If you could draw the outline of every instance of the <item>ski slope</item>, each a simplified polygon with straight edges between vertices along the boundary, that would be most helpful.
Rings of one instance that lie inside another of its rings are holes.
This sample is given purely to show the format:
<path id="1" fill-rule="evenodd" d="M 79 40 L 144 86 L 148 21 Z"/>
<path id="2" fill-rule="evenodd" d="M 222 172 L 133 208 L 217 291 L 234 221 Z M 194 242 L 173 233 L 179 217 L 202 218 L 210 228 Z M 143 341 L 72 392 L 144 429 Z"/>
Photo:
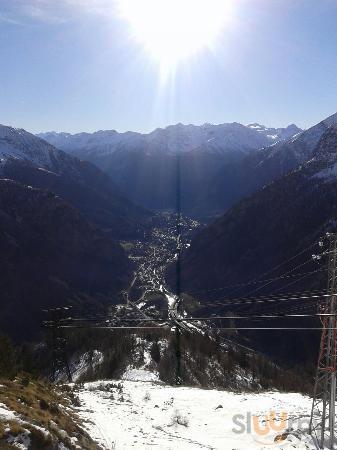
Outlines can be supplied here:
<path id="1" fill-rule="evenodd" d="M 248 393 L 240 393 L 184 387 L 174 387 L 151 381 L 138 381 L 125 380 L 113 382 L 110 381 L 87 383 L 79 391 L 81 406 L 78 411 L 88 432 L 105 449 L 148 449 L 157 448 L 162 450 L 185 449 L 258 450 L 276 448 L 288 450 L 299 449 L 316 449 L 313 440 L 307 433 L 308 423 L 311 407 L 311 399 L 300 394 L 290 393 L 269 392 L 256 394 Z M 292 428 L 290 433 L 283 436 L 283 440 L 275 443 L 275 438 L 286 432 L 286 426 L 279 421 L 279 416 L 284 410 L 290 420 L 285 423 Z M 254 432 L 253 415 L 258 417 L 258 432 Z M 271 429 L 270 422 L 279 427 L 280 432 Z M 269 415 L 274 410 L 277 416 L 271 420 Z M 237 413 L 243 416 L 236 418 L 236 424 L 232 419 Z M 251 431 L 247 430 L 248 421 L 251 425 Z M 117 382 L 121 385 L 121 390 L 116 386 Z"/>

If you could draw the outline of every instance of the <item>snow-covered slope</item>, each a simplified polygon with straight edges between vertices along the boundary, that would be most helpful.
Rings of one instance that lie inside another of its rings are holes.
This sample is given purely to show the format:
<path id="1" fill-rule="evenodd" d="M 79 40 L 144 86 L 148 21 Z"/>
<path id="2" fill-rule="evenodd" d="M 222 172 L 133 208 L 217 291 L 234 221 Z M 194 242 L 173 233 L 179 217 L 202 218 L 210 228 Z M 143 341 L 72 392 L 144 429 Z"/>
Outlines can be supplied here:
<path id="1" fill-rule="evenodd" d="M 122 146 L 128 146 L 132 149 L 137 147 L 141 143 L 143 139 L 141 134 L 133 132 L 119 133 L 114 130 L 101 130 L 93 133 L 78 133 L 76 134 L 51 132 L 41 133 L 37 136 L 47 141 L 58 148 L 73 154 L 86 154 L 98 148 L 102 154 L 108 153 L 112 153 L 117 150 Z"/>
<path id="2" fill-rule="evenodd" d="M 83 161 L 57 148 L 41 138 L 30 133 L 23 129 L 6 126 L 0 124 L 0 159 L 3 167 L 7 161 L 22 161 L 40 169 L 48 170 L 56 174 L 60 174 L 68 176 L 79 181 L 84 182 L 84 172 L 90 169 L 96 172 L 95 176 L 108 179 L 106 176 L 91 164 Z M 111 179 L 109 184 L 113 186 Z M 116 192 L 119 190 L 114 186 Z"/>
<path id="3" fill-rule="evenodd" d="M 59 148 L 71 153 L 78 154 L 82 156 L 89 155 L 93 152 L 97 152 L 101 154 L 108 154 L 120 150 L 128 151 L 143 150 L 150 154 L 160 152 L 170 153 L 185 152 L 200 149 L 220 153 L 237 150 L 246 152 L 257 149 L 298 133 L 300 129 L 293 125 L 285 129 L 269 129 L 263 127 L 264 131 L 251 125 L 245 126 L 238 123 L 227 123 L 219 125 L 205 124 L 201 126 L 177 124 L 155 130 L 148 134 L 142 134 L 133 132 L 119 133 L 113 130 L 101 131 L 93 133 L 80 133 L 76 134 L 49 132 L 38 135 Z"/>
<path id="4" fill-rule="evenodd" d="M 275 156 L 284 155 L 283 158 L 289 158 L 291 157 L 299 163 L 302 163 L 310 159 L 314 150 L 318 144 L 325 131 L 331 126 L 337 123 L 337 112 L 307 130 L 297 134 L 284 143 L 280 142 L 275 145 L 267 155 L 267 159 L 275 158 Z"/>
<path id="5" fill-rule="evenodd" d="M 165 450 L 213 449 L 224 450 L 263 450 L 274 448 L 307 450 L 316 448 L 312 438 L 307 434 L 311 408 L 311 398 L 297 394 L 287 394 L 274 391 L 261 394 L 250 394 L 182 387 L 174 387 L 151 382 L 124 381 L 116 383 L 106 382 L 86 383 L 79 391 L 81 406 L 78 411 L 90 435 L 105 449 L 148 449 L 153 447 Z M 282 423 L 279 416 L 286 412 L 286 420 Z M 275 411 L 275 419 L 270 415 Z M 259 428 L 253 423 L 258 422 Z"/>
<path id="6" fill-rule="evenodd" d="M 322 179 L 326 182 L 332 183 L 336 182 L 337 176 L 337 124 L 330 127 L 323 135 L 318 144 L 313 155 L 313 158 L 303 167 L 308 169 L 312 178 L 317 179 Z"/>
<path id="7" fill-rule="evenodd" d="M 93 222 L 106 230 L 111 230 L 116 236 L 121 234 L 138 233 L 141 222 L 147 217 L 148 213 L 131 202 L 122 194 L 111 178 L 91 163 L 80 159 L 56 148 L 42 139 L 22 129 L 0 125 L 0 177 L 11 179 L 23 184 L 52 191 L 77 208 Z"/>
<path id="8" fill-rule="evenodd" d="M 224 277 L 232 283 L 241 283 L 243 287 L 240 291 L 240 298 L 252 295 L 250 287 L 245 288 L 242 283 L 257 279 L 272 267 L 276 268 L 273 273 L 275 282 L 265 284 L 258 295 L 267 295 L 287 291 L 277 277 L 292 270 L 295 264 L 286 260 L 295 254 L 299 255 L 296 260 L 297 267 L 301 267 L 301 263 L 306 264 L 306 271 L 313 276 L 301 278 L 291 283 L 291 291 L 325 289 L 325 274 L 316 273 L 317 263 L 311 260 L 311 250 L 307 253 L 302 251 L 311 243 L 327 232 L 336 232 L 337 160 L 337 126 L 332 126 L 326 130 L 312 154 L 313 158 L 296 169 L 274 181 L 232 207 L 218 220 L 199 232 L 192 241 L 190 246 L 182 255 L 180 285 L 182 290 L 189 293 L 200 292 L 199 299 L 223 299 L 222 289 Z M 263 335 L 255 334 L 255 346 L 259 342 L 260 348 L 272 354 L 280 350 L 284 353 L 283 360 L 292 358 L 297 363 L 303 358 L 311 359 L 311 353 L 305 353 L 304 348 L 310 349 L 309 339 L 314 335 L 301 333 L 296 339 L 281 332 L 273 334 L 274 341 L 268 342 Z M 173 285 L 175 281 L 175 267 L 171 266 L 167 272 Z M 285 347 L 272 348 L 272 344 L 281 338 Z M 259 304 L 255 304 L 250 313 L 257 310 Z M 288 349 L 290 342 L 292 347 L 291 353 Z"/>
<path id="9" fill-rule="evenodd" d="M 77 158 L 68 154 L 63 151 L 58 149 L 46 141 L 26 131 L 26 130 L 3 125 L 0 124 L 0 159 L 2 168 L 8 163 L 28 163 L 29 167 L 34 167 L 40 170 L 49 171 L 55 174 L 64 175 L 80 182 L 84 182 L 84 173 L 88 168 L 88 163 L 84 163 Z M 91 165 L 97 172 L 99 171 Z"/>
<path id="10" fill-rule="evenodd" d="M 243 198 L 247 197 L 266 185 L 298 167 L 312 158 L 314 151 L 325 131 L 332 125 L 337 123 L 337 113 L 306 130 L 298 133 L 286 140 L 277 142 L 269 146 L 254 152 L 250 153 L 240 160 L 223 166 L 217 173 L 210 185 L 206 187 L 204 197 L 197 199 L 194 214 L 207 212 L 210 215 L 217 215 L 225 211 Z M 265 134 L 266 130 L 258 124 L 251 124 L 257 131 Z"/>
<path id="11" fill-rule="evenodd" d="M 294 124 L 289 125 L 285 128 L 271 128 L 257 123 L 247 124 L 247 127 L 253 129 L 262 135 L 266 136 L 270 140 L 275 142 L 288 139 L 303 131 Z"/>
<path id="12" fill-rule="evenodd" d="M 84 430 L 80 421 L 74 412 L 72 407 L 75 397 L 68 396 L 68 393 L 41 381 L 32 380 L 25 376 L 19 376 L 12 380 L 1 379 L 0 390 L 0 449 L 38 450 L 42 449 L 57 450 L 101 450 L 100 446 L 96 444 Z"/>
<path id="13" fill-rule="evenodd" d="M 66 155 L 58 150 L 47 142 L 22 129 L 15 128 L 7 126 L 0 125 L 0 158 L 3 164 L 8 158 L 16 158 L 22 160 L 27 161 L 45 169 L 59 171 L 66 159 L 69 163 L 69 160 Z"/>

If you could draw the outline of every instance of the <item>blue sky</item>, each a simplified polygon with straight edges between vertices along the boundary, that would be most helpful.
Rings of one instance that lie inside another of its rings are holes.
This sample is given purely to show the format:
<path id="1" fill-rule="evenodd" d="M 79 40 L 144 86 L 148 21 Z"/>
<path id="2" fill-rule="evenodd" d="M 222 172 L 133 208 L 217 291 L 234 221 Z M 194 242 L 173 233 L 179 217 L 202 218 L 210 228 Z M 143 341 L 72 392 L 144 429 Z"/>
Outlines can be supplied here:
<path id="1" fill-rule="evenodd" d="M 233 21 L 223 30 L 214 49 L 202 51 L 180 64 L 171 78 L 164 83 L 160 80 L 158 63 L 131 36 L 128 24 L 117 15 L 112 5 L 115 0 L 0 0 L 0 123 L 21 127 L 33 132 L 52 130 L 74 132 L 107 129 L 146 131 L 177 122 L 187 123 L 258 122 L 271 126 L 282 126 L 293 122 L 306 129 L 337 110 L 337 0 L 222 0 L 232 2 Z"/>

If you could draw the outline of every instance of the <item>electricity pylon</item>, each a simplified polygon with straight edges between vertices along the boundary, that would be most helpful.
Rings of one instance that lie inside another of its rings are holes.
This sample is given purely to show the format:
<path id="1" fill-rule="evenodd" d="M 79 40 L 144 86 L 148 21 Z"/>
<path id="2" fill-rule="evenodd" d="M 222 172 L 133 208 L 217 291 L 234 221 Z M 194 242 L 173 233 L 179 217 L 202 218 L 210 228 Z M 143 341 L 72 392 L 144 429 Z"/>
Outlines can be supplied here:
<path id="1" fill-rule="evenodd" d="M 325 444 L 331 449 L 337 448 L 335 444 L 335 412 L 336 390 L 337 336 L 336 323 L 337 313 L 337 295 L 336 291 L 337 285 L 337 234 L 326 234 L 329 241 L 328 260 L 328 278 L 327 295 L 326 300 L 320 309 L 322 325 L 322 331 L 316 378 L 314 392 L 309 430 L 311 434 L 321 431 L 318 443 L 319 447 L 323 449 Z M 315 419 L 317 416 L 320 418 L 316 423 Z"/>
<path id="2" fill-rule="evenodd" d="M 61 325 L 64 324 L 65 316 L 66 311 L 70 308 L 67 307 L 63 307 L 51 309 L 46 311 L 49 315 L 49 320 L 43 324 L 51 331 L 51 356 L 52 360 L 51 381 L 54 382 L 57 380 L 57 375 L 63 371 L 66 373 L 69 383 L 72 382 L 72 376 L 67 356 L 66 347 L 66 340 L 62 332 Z"/>

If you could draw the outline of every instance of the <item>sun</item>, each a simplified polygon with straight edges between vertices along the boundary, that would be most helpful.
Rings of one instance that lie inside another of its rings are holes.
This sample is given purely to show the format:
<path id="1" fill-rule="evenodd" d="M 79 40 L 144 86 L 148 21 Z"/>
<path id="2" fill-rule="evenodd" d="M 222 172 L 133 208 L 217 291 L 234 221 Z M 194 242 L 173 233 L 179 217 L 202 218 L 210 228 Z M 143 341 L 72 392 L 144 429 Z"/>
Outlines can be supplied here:
<path id="1" fill-rule="evenodd" d="M 164 71 L 172 70 L 179 63 L 193 56 L 202 50 L 213 47 L 219 38 L 230 16 L 231 0 L 118 0 L 119 15 L 128 22 L 133 37 L 142 44 L 148 54 L 159 62 Z"/>

